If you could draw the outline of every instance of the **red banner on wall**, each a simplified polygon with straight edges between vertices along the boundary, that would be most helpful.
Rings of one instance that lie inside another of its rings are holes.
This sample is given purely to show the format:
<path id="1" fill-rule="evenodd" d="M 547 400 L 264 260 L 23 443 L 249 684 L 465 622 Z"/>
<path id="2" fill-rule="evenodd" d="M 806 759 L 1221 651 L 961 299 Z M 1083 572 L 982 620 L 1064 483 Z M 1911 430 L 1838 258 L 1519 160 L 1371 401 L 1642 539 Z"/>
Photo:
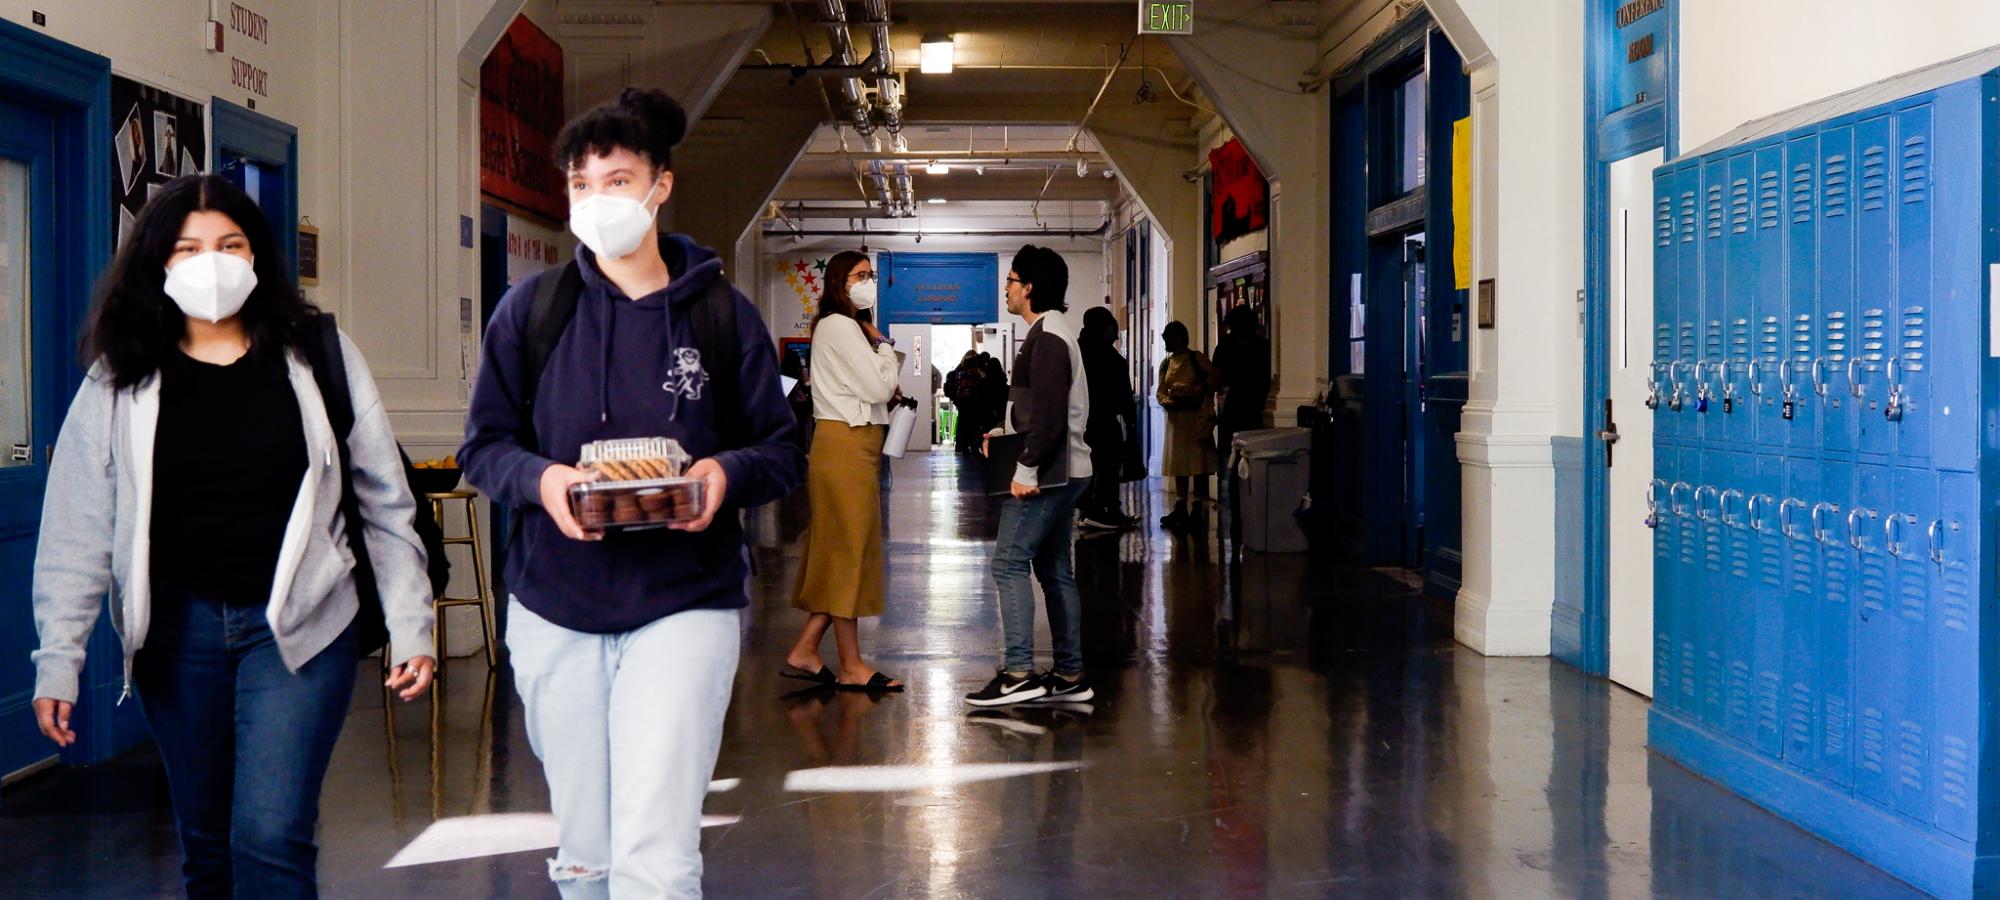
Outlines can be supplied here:
<path id="1" fill-rule="evenodd" d="M 481 66 L 481 191 L 528 211 L 561 222 L 567 215 L 564 179 L 552 159 L 552 144 L 563 123 L 563 59 L 561 46 L 524 16 L 516 18 Z"/>
<path id="2" fill-rule="evenodd" d="M 1269 197 L 1268 184 L 1239 139 L 1233 139 L 1210 152 L 1209 159 L 1212 174 L 1211 235 L 1219 242 L 1225 242 L 1267 227 Z"/>

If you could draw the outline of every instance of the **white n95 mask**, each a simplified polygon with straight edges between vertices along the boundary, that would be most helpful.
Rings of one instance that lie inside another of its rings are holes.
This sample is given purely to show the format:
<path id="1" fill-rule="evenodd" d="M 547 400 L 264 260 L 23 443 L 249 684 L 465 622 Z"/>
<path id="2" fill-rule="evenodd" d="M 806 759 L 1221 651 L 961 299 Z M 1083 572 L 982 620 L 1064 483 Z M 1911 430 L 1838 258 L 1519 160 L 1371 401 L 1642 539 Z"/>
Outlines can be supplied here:
<path id="1" fill-rule="evenodd" d="M 573 234 L 599 258 L 617 259 L 630 255 L 655 233 L 656 209 L 649 209 L 641 200 L 597 193 L 576 203 L 570 207 L 569 227 Z M 646 196 L 650 198 L 653 192 L 650 188 Z"/>
<path id="2" fill-rule="evenodd" d="M 212 251 L 187 258 L 168 268 L 164 290 L 186 316 L 210 322 L 219 322 L 239 312 L 258 283 L 252 262 L 238 255 Z"/>
<path id="3" fill-rule="evenodd" d="M 852 285 L 848 290 L 848 297 L 857 310 L 867 310 L 875 307 L 878 299 L 878 287 L 875 278 Z"/>

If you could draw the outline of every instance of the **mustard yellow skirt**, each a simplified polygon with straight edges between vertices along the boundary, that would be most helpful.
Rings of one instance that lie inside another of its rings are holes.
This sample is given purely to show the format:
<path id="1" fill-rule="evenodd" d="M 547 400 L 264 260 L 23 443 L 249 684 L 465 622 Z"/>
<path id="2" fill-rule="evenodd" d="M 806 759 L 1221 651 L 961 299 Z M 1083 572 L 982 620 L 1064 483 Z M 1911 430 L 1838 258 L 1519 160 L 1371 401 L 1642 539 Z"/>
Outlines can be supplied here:
<path id="1" fill-rule="evenodd" d="M 810 518 L 805 540 L 805 551 L 792 602 L 794 609 L 846 618 L 880 616 L 884 605 L 884 553 L 880 503 L 879 465 L 887 428 L 881 425 L 853 426 L 834 420 L 817 421 L 809 454 L 808 491 Z"/>

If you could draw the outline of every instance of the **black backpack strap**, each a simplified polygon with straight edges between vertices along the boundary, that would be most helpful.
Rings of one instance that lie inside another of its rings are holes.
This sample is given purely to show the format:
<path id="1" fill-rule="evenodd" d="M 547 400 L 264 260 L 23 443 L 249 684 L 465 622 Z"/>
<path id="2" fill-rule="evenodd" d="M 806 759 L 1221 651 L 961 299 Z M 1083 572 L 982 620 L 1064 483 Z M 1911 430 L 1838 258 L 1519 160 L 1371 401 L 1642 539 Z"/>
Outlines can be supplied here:
<path id="1" fill-rule="evenodd" d="M 703 365 L 709 376 L 717 425 L 723 449 L 739 449 L 749 442 L 743 433 L 744 418 L 739 412 L 741 391 L 738 383 L 742 360 L 742 347 L 737 335 L 738 306 L 735 290 L 726 277 L 718 273 L 690 309 L 690 322 Z"/>
<path id="2" fill-rule="evenodd" d="M 331 427 L 336 436 L 340 463 L 341 494 L 340 509 L 346 523 L 346 538 L 355 561 L 353 573 L 361 607 L 357 617 L 361 652 L 365 654 L 380 648 L 386 641 L 386 630 L 381 623 L 379 589 L 367 547 L 357 498 L 353 489 L 353 476 L 348 441 L 356 419 L 337 322 L 332 314 L 322 314 L 305 322 L 301 349 L 311 368 Z"/>
<path id="3" fill-rule="evenodd" d="M 555 347 L 574 318 L 583 284 L 578 264 L 573 259 L 555 271 L 545 273 L 537 279 L 525 328 L 521 338 L 521 395 L 523 399 L 522 419 L 525 431 L 532 441 L 534 403 L 540 380 Z"/>

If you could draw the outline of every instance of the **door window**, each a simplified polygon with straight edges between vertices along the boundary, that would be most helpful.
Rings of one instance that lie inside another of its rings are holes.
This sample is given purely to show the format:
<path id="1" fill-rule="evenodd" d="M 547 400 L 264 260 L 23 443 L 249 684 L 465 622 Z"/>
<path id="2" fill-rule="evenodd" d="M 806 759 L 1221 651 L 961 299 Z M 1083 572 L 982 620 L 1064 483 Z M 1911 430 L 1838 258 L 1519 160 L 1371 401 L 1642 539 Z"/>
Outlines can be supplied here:
<path id="1" fill-rule="evenodd" d="M 0 158 L 0 467 L 31 465 L 33 444 L 30 351 L 29 197 L 29 167 L 18 161 Z"/>

